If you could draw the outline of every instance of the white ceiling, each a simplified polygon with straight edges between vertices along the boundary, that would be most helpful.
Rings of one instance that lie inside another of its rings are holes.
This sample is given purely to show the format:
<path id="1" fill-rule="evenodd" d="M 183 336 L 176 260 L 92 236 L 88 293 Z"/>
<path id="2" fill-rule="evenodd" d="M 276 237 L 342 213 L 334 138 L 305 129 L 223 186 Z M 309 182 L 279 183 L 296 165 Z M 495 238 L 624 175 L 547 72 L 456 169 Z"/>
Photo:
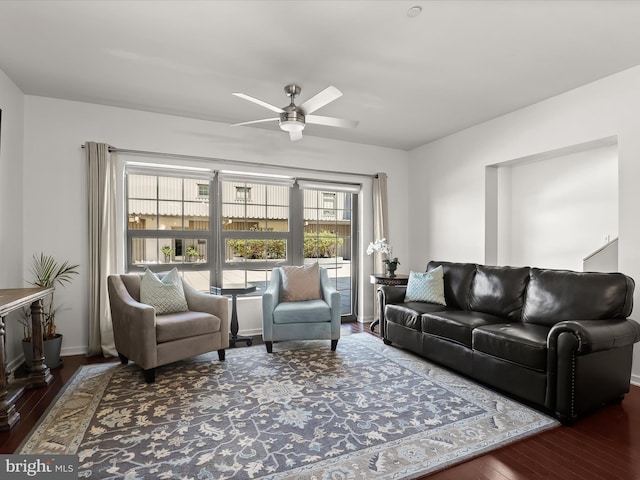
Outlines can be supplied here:
<path id="1" fill-rule="evenodd" d="M 327 1 L 13 1 L 1 0 L 0 5 L 0 68 L 27 94 L 118 106 L 230 123 L 270 117 L 272 112 L 230 94 L 239 91 L 282 107 L 288 103 L 282 87 L 293 82 L 303 87 L 298 104 L 332 84 L 345 95 L 315 113 L 361 121 L 355 130 L 308 125 L 304 134 L 408 150 L 443 136 L 640 64 L 640 2 L 627 0 L 443 1 Z M 417 18 L 408 18 L 407 10 L 417 4 L 424 10 Z M 275 124 L 229 128 L 275 128 Z"/>

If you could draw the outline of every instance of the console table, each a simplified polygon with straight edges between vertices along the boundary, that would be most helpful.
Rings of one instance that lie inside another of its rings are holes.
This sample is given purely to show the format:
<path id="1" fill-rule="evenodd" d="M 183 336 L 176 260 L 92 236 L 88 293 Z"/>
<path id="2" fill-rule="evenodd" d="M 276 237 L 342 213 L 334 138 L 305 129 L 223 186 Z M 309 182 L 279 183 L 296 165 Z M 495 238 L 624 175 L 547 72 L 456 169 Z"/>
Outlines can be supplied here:
<path id="1" fill-rule="evenodd" d="M 406 286 L 408 283 L 409 275 L 403 274 L 398 274 L 392 277 L 390 277 L 385 274 L 370 274 L 370 283 L 377 285 Z M 371 331 L 374 332 L 376 327 L 379 323 L 381 319 L 375 318 L 370 327 Z M 378 301 L 374 300 L 376 307 L 377 309 L 377 302 Z M 380 315 L 380 312 L 377 314 Z"/>
<path id="2" fill-rule="evenodd" d="M 230 347 L 235 347 L 235 343 L 238 341 L 245 341 L 247 346 L 252 346 L 252 341 L 251 337 L 237 336 L 239 328 L 237 316 L 237 295 L 244 295 L 255 292 L 257 288 L 255 285 L 247 284 L 231 284 L 220 287 L 211 287 L 210 293 L 218 295 L 230 295 L 232 298 L 232 310 L 230 330 L 230 340 L 229 338 Z"/>
<path id="3" fill-rule="evenodd" d="M 42 322 L 43 309 L 40 301 L 53 293 L 54 288 L 17 288 L 13 289 L 0 289 L 0 430 L 8 430 L 16 424 L 20 417 L 15 408 L 15 404 L 26 388 L 47 386 L 53 379 L 49 369 L 44 362 L 43 339 L 42 334 Z M 34 364 L 27 377 L 10 382 L 6 371 L 5 330 L 5 317 L 12 312 L 29 304 L 31 309 L 32 335 Z"/>

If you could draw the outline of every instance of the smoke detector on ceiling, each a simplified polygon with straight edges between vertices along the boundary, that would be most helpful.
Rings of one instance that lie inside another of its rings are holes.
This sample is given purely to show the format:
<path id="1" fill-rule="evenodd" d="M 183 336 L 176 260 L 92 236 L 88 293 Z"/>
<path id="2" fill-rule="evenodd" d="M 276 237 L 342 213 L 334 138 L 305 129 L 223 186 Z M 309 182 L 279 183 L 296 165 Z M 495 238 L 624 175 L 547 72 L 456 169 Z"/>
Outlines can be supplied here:
<path id="1" fill-rule="evenodd" d="M 422 11 L 422 7 L 418 6 L 413 6 L 408 10 L 407 15 L 408 17 L 413 18 L 417 17 Z"/>

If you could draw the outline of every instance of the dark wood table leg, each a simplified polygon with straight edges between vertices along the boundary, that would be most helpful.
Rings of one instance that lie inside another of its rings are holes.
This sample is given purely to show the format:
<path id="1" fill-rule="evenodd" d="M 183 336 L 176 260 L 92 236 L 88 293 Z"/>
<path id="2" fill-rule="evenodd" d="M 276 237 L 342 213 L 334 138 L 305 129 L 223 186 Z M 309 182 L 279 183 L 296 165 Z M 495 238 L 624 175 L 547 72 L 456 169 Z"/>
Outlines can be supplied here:
<path id="1" fill-rule="evenodd" d="M 229 342 L 231 347 L 235 347 L 236 342 L 241 341 L 245 341 L 247 346 L 252 346 L 252 340 L 250 337 L 240 336 L 237 335 L 239 328 L 238 320 L 237 315 L 237 294 L 233 293 L 235 294 L 231 294 L 232 300 L 232 309 L 230 331 L 231 333 Z"/>
<path id="2" fill-rule="evenodd" d="M 11 395 L 8 389 L 8 384 L 6 368 L 5 333 L 5 317 L 0 317 L 0 430 L 8 430 L 17 423 L 20 417 L 19 413 L 15 410 L 15 403 L 16 399 L 12 398 L 16 395 Z"/>
<path id="3" fill-rule="evenodd" d="M 31 303 L 32 331 L 32 337 L 34 366 L 30 369 L 29 380 L 29 386 L 34 387 L 47 386 L 53 379 L 49 368 L 45 363 L 43 342 L 42 321 L 43 309 L 40 300 Z"/>

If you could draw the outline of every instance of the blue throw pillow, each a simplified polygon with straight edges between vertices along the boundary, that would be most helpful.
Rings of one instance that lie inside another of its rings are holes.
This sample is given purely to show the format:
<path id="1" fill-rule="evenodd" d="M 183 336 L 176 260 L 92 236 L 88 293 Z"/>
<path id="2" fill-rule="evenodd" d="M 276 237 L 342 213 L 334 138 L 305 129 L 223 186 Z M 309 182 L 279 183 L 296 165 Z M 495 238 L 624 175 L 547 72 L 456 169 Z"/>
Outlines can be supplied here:
<path id="1" fill-rule="evenodd" d="M 156 310 L 156 314 L 163 314 L 187 311 L 188 307 L 185 296 L 181 279 L 178 271 L 175 267 L 161 280 L 155 273 L 147 269 L 142 277 L 140 287 L 140 299 L 141 303 L 151 305 Z"/>
<path id="2" fill-rule="evenodd" d="M 438 267 L 430 271 L 424 273 L 411 271 L 409 277 L 405 298 L 404 302 L 417 301 L 432 303 L 442 305 L 446 305 L 444 293 L 444 278 L 442 266 Z"/>

